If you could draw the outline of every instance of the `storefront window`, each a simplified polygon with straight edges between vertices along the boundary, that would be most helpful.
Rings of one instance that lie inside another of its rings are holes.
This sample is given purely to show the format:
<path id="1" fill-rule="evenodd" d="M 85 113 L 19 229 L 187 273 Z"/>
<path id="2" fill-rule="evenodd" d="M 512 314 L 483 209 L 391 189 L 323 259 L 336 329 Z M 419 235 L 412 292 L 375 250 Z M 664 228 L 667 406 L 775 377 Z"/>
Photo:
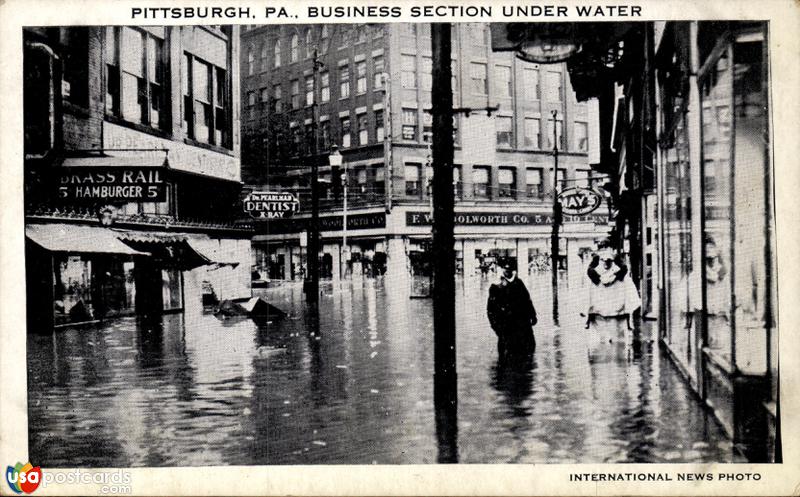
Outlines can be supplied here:
<path id="1" fill-rule="evenodd" d="M 709 73 L 702 76 L 702 110 L 704 186 L 706 304 L 708 328 L 708 347 L 727 359 L 736 369 L 747 374 L 763 374 L 767 372 L 769 359 L 767 333 L 771 333 L 772 297 L 768 278 L 774 265 L 771 247 L 771 213 L 766 201 L 769 190 L 769 178 L 766 85 L 764 71 L 764 34 L 759 31 L 740 33 L 718 58 Z"/>
<path id="2" fill-rule="evenodd" d="M 717 354 L 729 362 L 731 349 L 731 297 L 732 293 L 731 274 L 731 241 L 730 218 L 732 202 L 732 166 L 730 130 L 732 126 L 733 82 L 729 47 L 717 61 L 715 65 L 705 77 L 702 84 L 702 114 L 704 202 L 703 211 L 705 223 L 704 245 L 705 253 L 704 267 L 706 288 L 706 300 L 707 346 Z"/>
<path id="3" fill-rule="evenodd" d="M 688 366 L 694 353 L 693 344 L 695 340 L 696 323 L 692 305 L 690 283 L 694 277 L 695 266 L 692 255 L 692 233 L 690 164 L 687 122 L 685 113 L 678 113 L 676 117 L 670 145 L 663 151 L 665 174 L 665 214 L 664 225 L 666 280 L 666 339 L 678 360 Z"/>
<path id="4" fill-rule="evenodd" d="M 92 266 L 91 261 L 76 255 L 60 255 L 54 257 L 54 317 L 56 325 L 89 321 L 95 319 L 95 311 L 93 303 L 92 272 Z"/>

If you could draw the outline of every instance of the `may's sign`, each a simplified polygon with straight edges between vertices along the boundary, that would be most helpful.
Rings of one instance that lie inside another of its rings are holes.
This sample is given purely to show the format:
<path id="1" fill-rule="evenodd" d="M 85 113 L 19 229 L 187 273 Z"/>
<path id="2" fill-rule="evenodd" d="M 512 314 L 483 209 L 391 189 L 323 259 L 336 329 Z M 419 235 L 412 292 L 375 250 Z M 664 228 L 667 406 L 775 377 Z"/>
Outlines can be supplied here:
<path id="1" fill-rule="evenodd" d="M 135 167 L 70 167 L 58 172 L 57 181 L 58 195 L 61 199 L 94 202 L 116 203 L 135 202 L 163 202 L 166 198 L 166 185 L 163 175 L 163 170 L 157 168 Z"/>
<path id="2" fill-rule="evenodd" d="M 563 214 L 568 215 L 584 215 L 592 212 L 599 207 L 602 201 L 602 197 L 595 191 L 587 188 L 577 187 L 564 189 L 558 196 L 563 210 Z"/>
<path id="3" fill-rule="evenodd" d="M 297 198 L 294 194 L 286 192 L 251 192 L 245 197 L 243 205 L 246 212 L 255 218 L 278 219 L 289 217 L 295 212 L 299 211 L 299 202 Z"/>

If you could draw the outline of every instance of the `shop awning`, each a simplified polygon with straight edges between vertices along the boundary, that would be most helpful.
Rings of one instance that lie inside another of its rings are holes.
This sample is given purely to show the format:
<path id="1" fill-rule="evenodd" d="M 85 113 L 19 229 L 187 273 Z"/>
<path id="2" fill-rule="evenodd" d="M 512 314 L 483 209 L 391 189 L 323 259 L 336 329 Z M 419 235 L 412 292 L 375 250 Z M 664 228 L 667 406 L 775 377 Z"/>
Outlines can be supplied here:
<path id="1" fill-rule="evenodd" d="M 189 270 L 200 266 L 209 265 L 223 266 L 228 265 L 237 266 L 239 261 L 229 261 L 212 251 L 205 248 L 212 240 L 206 235 L 199 234 L 169 233 L 138 231 L 118 231 L 117 235 L 121 241 L 134 249 L 151 253 L 157 264 L 184 270 Z"/>
<path id="2" fill-rule="evenodd" d="M 43 248 L 52 252 L 93 253 L 135 255 L 149 255 L 148 252 L 138 250 L 122 242 L 112 230 L 103 227 L 73 224 L 50 223 L 52 224 L 30 224 L 26 226 L 26 237 Z"/>

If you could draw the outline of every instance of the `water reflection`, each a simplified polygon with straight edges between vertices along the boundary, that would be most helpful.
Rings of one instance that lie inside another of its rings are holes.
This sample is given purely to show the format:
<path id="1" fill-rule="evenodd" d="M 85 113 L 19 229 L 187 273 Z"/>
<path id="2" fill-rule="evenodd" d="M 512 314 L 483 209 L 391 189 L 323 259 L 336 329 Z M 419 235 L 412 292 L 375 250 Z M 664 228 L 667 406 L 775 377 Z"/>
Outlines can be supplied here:
<path id="1" fill-rule="evenodd" d="M 28 335 L 30 460 L 46 466 L 123 466 L 350 463 L 354 464 L 552 462 L 724 462 L 736 460 L 729 442 L 700 406 L 647 330 L 630 346 L 604 343 L 590 364 L 586 355 L 587 338 L 570 292 L 561 293 L 561 327 L 555 327 L 547 314 L 549 280 L 528 282 L 542 322 L 536 328 L 537 349 L 530 361 L 512 364 L 498 362 L 495 337 L 484 315 L 488 283 L 459 286 L 457 304 L 458 396 L 452 387 L 436 387 L 433 377 L 431 300 L 408 298 L 407 289 L 392 290 L 392 282 L 364 279 L 339 289 L 325 288 L 318 316 L 308 316 L 300 286 L 265 290 L 266 300 L 289 313 L 284 320 L 258 323 L 243 317 L 221 319 L 200 313 L 172 314 L 153 322 L 126 318 L 93 327 L 65 328 L 49 335 Z"/>

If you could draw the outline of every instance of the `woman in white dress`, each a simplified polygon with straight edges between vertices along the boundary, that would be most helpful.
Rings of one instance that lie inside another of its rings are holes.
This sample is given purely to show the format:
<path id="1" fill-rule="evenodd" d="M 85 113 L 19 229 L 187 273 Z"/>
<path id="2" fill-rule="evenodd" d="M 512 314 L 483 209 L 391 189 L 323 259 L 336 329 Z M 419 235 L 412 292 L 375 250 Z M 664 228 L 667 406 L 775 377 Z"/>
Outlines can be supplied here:
<path id="1" fill-rule="evenodd" d="M 631 279 L 627 268 L 618 256 L 610 249 L 604 249 L 594 258 L 586 274 L 590 280 L 588 287 L 588 303 L 586 311 L 587 321 L 585 326 L 588 330 L 594 322 L 597 338 L 613 340 L 617 334 L 616 330 L 624 318 L 628 332 L 632 330 L 631 316 L 641 305 L 641 300 L 635 285 Z M 630 337 L 630 333 L 625 333 L 627 341 Z"/>

